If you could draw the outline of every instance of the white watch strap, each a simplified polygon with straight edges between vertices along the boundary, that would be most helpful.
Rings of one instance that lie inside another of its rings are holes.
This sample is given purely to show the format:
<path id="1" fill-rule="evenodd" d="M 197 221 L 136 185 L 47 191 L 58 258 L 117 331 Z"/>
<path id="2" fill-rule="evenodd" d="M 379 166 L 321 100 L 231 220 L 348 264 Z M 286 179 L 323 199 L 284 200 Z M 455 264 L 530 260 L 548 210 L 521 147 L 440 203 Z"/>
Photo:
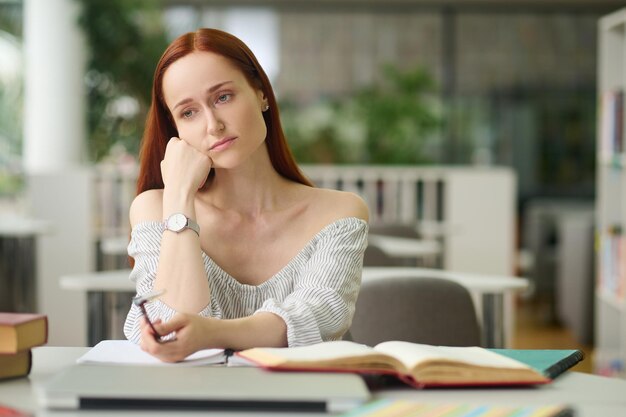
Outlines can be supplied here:
<path id="1" fill-rule="evenodd" d="M 186 227 L 192 230 L 199 236 L 200 232 L 200 228 L 198 223 L 192 219 L 191 218 L 187 218 L 187 225 Z"/>

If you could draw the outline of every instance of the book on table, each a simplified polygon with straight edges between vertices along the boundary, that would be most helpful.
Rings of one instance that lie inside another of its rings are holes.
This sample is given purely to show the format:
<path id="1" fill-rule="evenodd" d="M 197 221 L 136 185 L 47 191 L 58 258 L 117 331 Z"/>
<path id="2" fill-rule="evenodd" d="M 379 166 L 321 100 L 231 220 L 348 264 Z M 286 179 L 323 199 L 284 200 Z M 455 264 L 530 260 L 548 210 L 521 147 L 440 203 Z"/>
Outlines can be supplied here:
<path id="1" fill-rule="evenodd" d="M 7 354 L 16 353 L 25 349 L 45 344 L 48 336 L 48 323 L 47 316 L 42 314 L 18 313 L 0 312 L 0 353 Z"/>
<path id="2" fill-rule="evenodd" d="M 32 363 L 32 359 L 31 348 L 37 346 L 46 344 L 48 336 L 48 323 L 46 315 L 38 314 L 20 313 L 0 312 L 0 379 L 13 378 L 27 375 L 30 371 Z"/>
<path id="3" fill-rule="evenodd" d="M 582 359 L 582 352 L 575 350 L 554 351 L 549 360 L 551 374 L 535 366 L 538 355 L 524 355 L 524 350 L 511 350 L 501 349 L 496 351 L 479 347 L 458 347 L 436 346 L 397 341 L 384 342 L 372 347 L 348 341 L 331 341 L 308 346 L 289 348 L 255 348 L 236 352 L 237 357 L 269 370 L 288 371 L 351 372 L 366 374 L 386 374 L 395 376 L 404 382 L 415 387 L 458 386 L 481 386 L 535 385 L 547 383 Z"/>
<path id="4" fill-rule="evenodd" d="M 32 361 L 30 348 L 16 353 L 10 354 L 0 354 L 0 380 L 10 378 L 25 376 L 30 372 Z"/>

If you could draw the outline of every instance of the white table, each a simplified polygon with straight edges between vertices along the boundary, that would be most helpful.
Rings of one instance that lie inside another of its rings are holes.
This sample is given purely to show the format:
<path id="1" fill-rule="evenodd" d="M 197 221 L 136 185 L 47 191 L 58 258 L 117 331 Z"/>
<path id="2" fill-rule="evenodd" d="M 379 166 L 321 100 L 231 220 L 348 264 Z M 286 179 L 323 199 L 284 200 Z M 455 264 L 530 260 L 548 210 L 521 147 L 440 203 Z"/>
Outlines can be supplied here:
<path id="1" fill-rule="evenodd" d="M 362 281 L 381 279 L 392 276 L 409 276 L 418 279 L 422 277 L 439 278 L 452 280 L 466 287 L 471 293 L 479 298 L 477 304 L 479 315 L 482 321 L 483 345 L 487 347 L 505 347 L 510 336 L 510 326 L 506 322 L 512 322 L 511 312 L 506 311 L 504 307 L 504 296 L 527 289 L 528 283 L 525 278 L 465 273 L 423 268 L 409 267 L 363 267 Z M 93 345 L 98 341 L 107 337 L 111 324 L 107 316 L 110 307 L 122 302 L 119 297 L 124 296 L 130 306 L 130 293 L 135 292 L 135 286 L 128 278 L 131 270 L 120 270 L 71 275 L 61 277 L 60 284 L 63 289 L 82 291 L 87 294 L 89 307 L 89 344 Z"/>
<path id="2" fill-rule="evenodd" d="M 429 265 L 435 265 L 438 258 L 442 252 L 442 245 L 438 240 L 430 239 L 417 239 L 370 233 L 368 236 L 368 243 L 379 248 L 386 254 L 391 257 L 411 260 L 413 265 L 418 265 L 422 264 Z"/>
<path id="3" fill-rule="evenodd" d="M 532 405 L 569 404 L 576 410 L 576 417 L 617 417 L 626 415 L 626 381 L 569 371 L 550 384 L 543 386 L 524 388 L 474 389 L 447 389 L 417 390 L 409 388 L 391 388 L 373 392 L 373 399 L 387 398 L 432 403 L 459 403 L 493 405 Z M 150 416 L 155 415 L 170 416 L 172 412 L 140 411 L 68 411 L 52 412 L 38 407 L 34 391 L 52 376 L 65 368 L 74 364 L 77 358 L 86 352 L 88 348 L 52 347 L 41 347 L 33 349 L 33 367 L 29 377 L 0 382 L 0 404 L 6 405 L 41 416 L 61 417 Z M 257 416 L 276 416 L 276 413 L 208 412 L 199 412 L 185 411 L 183 415 L 187 417 L 214 415 L 230 417 Z M 298 415 L 310 417 L 326 416 L 318 413 L 307 413 Z M 281 413 L 280 417 L 290 417 L 299 414 L 292 413 Z"/>

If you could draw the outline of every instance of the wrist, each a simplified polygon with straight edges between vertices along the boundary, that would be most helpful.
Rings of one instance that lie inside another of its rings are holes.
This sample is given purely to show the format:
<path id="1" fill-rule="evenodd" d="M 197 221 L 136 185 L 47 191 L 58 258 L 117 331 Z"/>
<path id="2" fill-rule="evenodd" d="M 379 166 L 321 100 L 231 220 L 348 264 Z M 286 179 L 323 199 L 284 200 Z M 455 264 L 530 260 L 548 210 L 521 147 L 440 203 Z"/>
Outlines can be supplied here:
<path id="1" fill-rule="evenodd" d="M 215 348 L 217 347 L 226 349 L 230 348 L 234 348 L 234 341 L 232 336 L 237 326 L 233 319 L 218 319 L 211 317 L 207 317 L 205 321 L 206 328 L 205 331 L 205 335 L 211 335 L 207 337 L 205 341 L 205 348 Z"/>
<path id="2" fill-rule="evenodd" d="M 191 193 L 181 189 L 169 189 L 166 187 L 163 193 L 163 217 L 165 220 L 169 216 L 175 213 L 182 213 L 195 220 L 195 207 L 194 205 L 195 193 Z"/>
<path id="3" fill-rule="evenodd" d="M 194 219 L 190 218 L 185 215 L 181 213 L 176 213 L 169 216 L 165 219 L 163 224 L 165 229 L 176 233 L 180 233 L 186 229 L 190 229 L 195 232 L 197 236 L 200 236 L 200 228 L 198 223 Z"/>

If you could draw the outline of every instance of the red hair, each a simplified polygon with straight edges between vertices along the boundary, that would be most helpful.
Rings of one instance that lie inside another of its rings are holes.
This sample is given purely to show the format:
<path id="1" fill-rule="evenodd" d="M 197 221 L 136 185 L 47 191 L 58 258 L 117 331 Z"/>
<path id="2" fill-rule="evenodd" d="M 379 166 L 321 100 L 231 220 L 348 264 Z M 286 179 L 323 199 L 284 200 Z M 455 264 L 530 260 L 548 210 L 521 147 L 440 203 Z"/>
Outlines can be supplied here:
<path id="1" fill-rule="evenodd" d="M 266 74 L 249 48 L 238 38 L 225 32 L 214 29 L 199 29 L 198 31 L 185 34 L 173 41 L 165 51 L 159 61 L 155 70 L 152 91 L 152 99 L 146 121 L 140 152 L 140 167 L 137 185 L 137 195 L 147 190 L 164 188 L 160 167 L 160 163 L 164 157 L 167 143 L 171 137 L 178 136 L 178 132 L 163 97 L 162 83 L 164 75 L 169 66 L 181 58 L 195 51 L 202 51 L 216 53 L 230 60 L 242 73 L 252 87 L 261 90 L 265 95 L 271 110 L 263 113 L 267 131 L 266 144 L 272 166 L 282 177 L 310 186 L 314 186 L 303 174 L 298 167 L 286 141 L 280 120 L 278 108 L 273 90 Z"/>

